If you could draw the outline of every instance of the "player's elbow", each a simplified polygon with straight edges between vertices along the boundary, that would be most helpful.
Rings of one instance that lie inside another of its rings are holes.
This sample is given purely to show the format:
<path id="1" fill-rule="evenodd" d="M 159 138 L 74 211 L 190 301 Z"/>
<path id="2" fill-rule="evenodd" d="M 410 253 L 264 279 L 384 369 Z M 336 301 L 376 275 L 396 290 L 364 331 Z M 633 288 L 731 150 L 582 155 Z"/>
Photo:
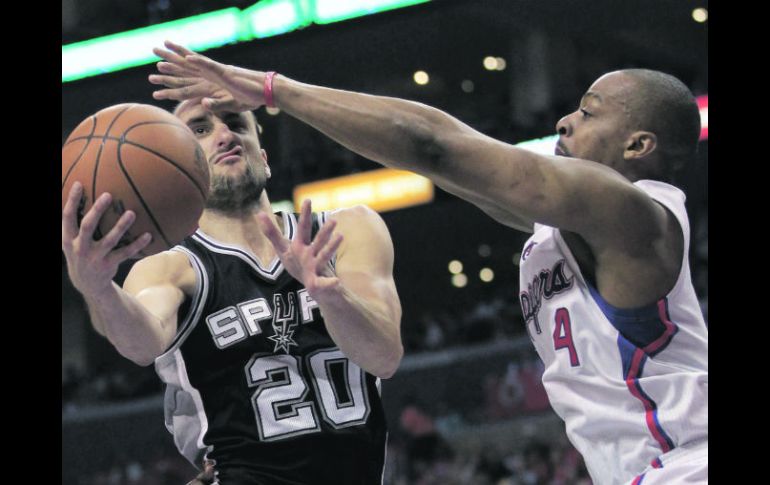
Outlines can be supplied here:
<path id="1" fill-rule="evenodd" d="M 376 376 L 382 379 L 389 379 L 395 374 L 399 367 L 403 356 L 403 346 L 400 342 L 396 345 L 393 345 L 392 347 L 386 355 L 381 364 L 375 373 Z"/>
<path id="2" fill-rule="evenodd" d="M 116 348 L 121 355 L 127 359 L 140 366 L 145 367 L 152 365 L 157 357 L 163 353 L 163 349 L 155 345 L 149 345 L 145 346 L 133 346 L 129 347 L 125 346 L 121 347 L 116 346 Z"/>
<path id="3" fill-rule="evenodd" d="M 146 367 L 154 363 L 155 359 L 158 356 L 153 356 L 145 352 L 139 352 L 123 349 L 117 348 L 118 352 L 125 358 L 138 365 L 144 367 Z"/>
<path id="4" fill-rule="evenodd" d="M 153 364 L 156 358 L 152 357 L 141 357 L 136 359 L 132 359 L 133 362 L 138 365 L 143 367 L 147 367 Z"/>
<path id="5" fill-rule="evenodd" d="M 429 119 L 415 118 L 407 118 L 409 119 L 395 121 L 397 124 L 404 136 L 413 158 L 417 160 L 420 166 L 426 167 L 434 169 L 440 166 L 446 156 L 447 150 L 442 141 L 442 137 L 439 136 L 437 127 Z"/>

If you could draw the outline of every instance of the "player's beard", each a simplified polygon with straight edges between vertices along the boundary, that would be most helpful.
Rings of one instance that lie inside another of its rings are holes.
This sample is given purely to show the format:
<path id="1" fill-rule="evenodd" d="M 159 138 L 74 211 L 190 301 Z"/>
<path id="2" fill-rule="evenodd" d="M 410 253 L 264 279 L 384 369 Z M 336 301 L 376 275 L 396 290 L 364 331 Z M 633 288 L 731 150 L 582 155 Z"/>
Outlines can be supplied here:
<path id="1" fill-rule="evenodd" d="M 245 172 L 239 176 L 212 175 L 209 193 L 205 208 L 226 213 L 240 212 L 257 204 L 265 187 L 265 178 L 259 176 L 251 163 L 247 163 Z"/>

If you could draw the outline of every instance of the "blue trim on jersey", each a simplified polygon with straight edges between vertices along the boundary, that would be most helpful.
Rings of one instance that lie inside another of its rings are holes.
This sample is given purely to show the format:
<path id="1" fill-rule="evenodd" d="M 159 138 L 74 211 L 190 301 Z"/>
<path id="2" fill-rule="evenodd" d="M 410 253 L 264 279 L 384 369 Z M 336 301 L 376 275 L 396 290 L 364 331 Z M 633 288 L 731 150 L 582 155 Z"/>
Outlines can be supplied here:
<path id="1" fill-rule="evenodd" d="M 654 438 L 659 444 L 665 452 L 675 448 L 674 443 L 662 427 L 658 418 L 658 408 L 657 404 L 642 388 L 639 379 L 643 376 L 644 365 L 649 357 L 643 351 L 621 335 L 618 335 L 617 342 L 622 363 L 623 371 L 623 378 L 628 386 L 632 386 L 639 394 L 637 398 L 641 397 L 644 405 L 645 403 L 645 415 L 651 414 L 655 426 L 655 430 L 650 429 Z M 638 360 L 636 367 L 634 367 L 634 359 L 637 353 L 641 356 Z M 670 449 L 666 450 L 660 438 L 664 440 Z M 654 435 L 656 431 L 660 436 Z"/>
<path id="2" fill-rule="evenodd" d="M 597 290 L 591 284 L 586 283 L 589 290 L 594 300 L 613 327 L 638 348 L 645 348 L 662 336 L 666 330 L 666 325 L 661 322 L 657 303 L 631 309 L 624 309 L 615 307 L 604 300 Z"/>
<path id="3" fill-rule="evenodd" d="M 623 380 L 628 380 L 634 355 L 638 347 L 637 347 L 622 335 L 619 335 L 617 341 L 622 363 L 623 373 Z M 634 377 L 635 378 L 639 377 L 643 374 L 644 365 L 646 361 L 646 356 L 641 361 Z"/>

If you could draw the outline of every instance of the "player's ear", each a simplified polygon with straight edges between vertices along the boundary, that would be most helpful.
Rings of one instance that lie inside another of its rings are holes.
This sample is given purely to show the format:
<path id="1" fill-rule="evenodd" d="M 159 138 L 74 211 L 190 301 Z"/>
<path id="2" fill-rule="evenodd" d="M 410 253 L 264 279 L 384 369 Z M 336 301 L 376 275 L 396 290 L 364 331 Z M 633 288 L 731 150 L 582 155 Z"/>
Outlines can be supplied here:
<path id="1" fill-rule="evenodd" d="M 636 160 L 643 159 L 654 151 L 657 147 L 657 137 L 654 133 L 646 131 L 638 131 L 631 134 L 626 141 L 624 155 L 624 159 L 629 160 Z"/>
<path id="2" fill-rule="evenodd" d="M 265 165 L 266 171 L 266 175 L 268 179 L 271 177 L 271 171 L 268 162 L 267 152 L 263 149 L 260 149 L 260 152 Z"/>

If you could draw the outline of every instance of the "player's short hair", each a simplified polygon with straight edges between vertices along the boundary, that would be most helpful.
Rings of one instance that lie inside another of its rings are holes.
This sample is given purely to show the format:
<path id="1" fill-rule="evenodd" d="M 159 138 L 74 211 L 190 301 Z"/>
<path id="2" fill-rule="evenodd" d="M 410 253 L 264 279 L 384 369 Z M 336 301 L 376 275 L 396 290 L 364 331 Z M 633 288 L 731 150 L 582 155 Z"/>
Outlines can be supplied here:
<path id="1" fill-rule="evenodd" d="M 620 71 L 636 81 L 636 87 L 629 99 L 631 113 L 637 128 L 655 133 L 658 140 L 658 148 L 661 152 L 663 161 L 661 168 L 663 178 L 670 179 L 676 171 L 682 168 L 696 157 L 701 125 L 700 115 L 696 99 L 688 87 L 674 76 L 658 71 L 646 69 L 627 69 Z"/>

